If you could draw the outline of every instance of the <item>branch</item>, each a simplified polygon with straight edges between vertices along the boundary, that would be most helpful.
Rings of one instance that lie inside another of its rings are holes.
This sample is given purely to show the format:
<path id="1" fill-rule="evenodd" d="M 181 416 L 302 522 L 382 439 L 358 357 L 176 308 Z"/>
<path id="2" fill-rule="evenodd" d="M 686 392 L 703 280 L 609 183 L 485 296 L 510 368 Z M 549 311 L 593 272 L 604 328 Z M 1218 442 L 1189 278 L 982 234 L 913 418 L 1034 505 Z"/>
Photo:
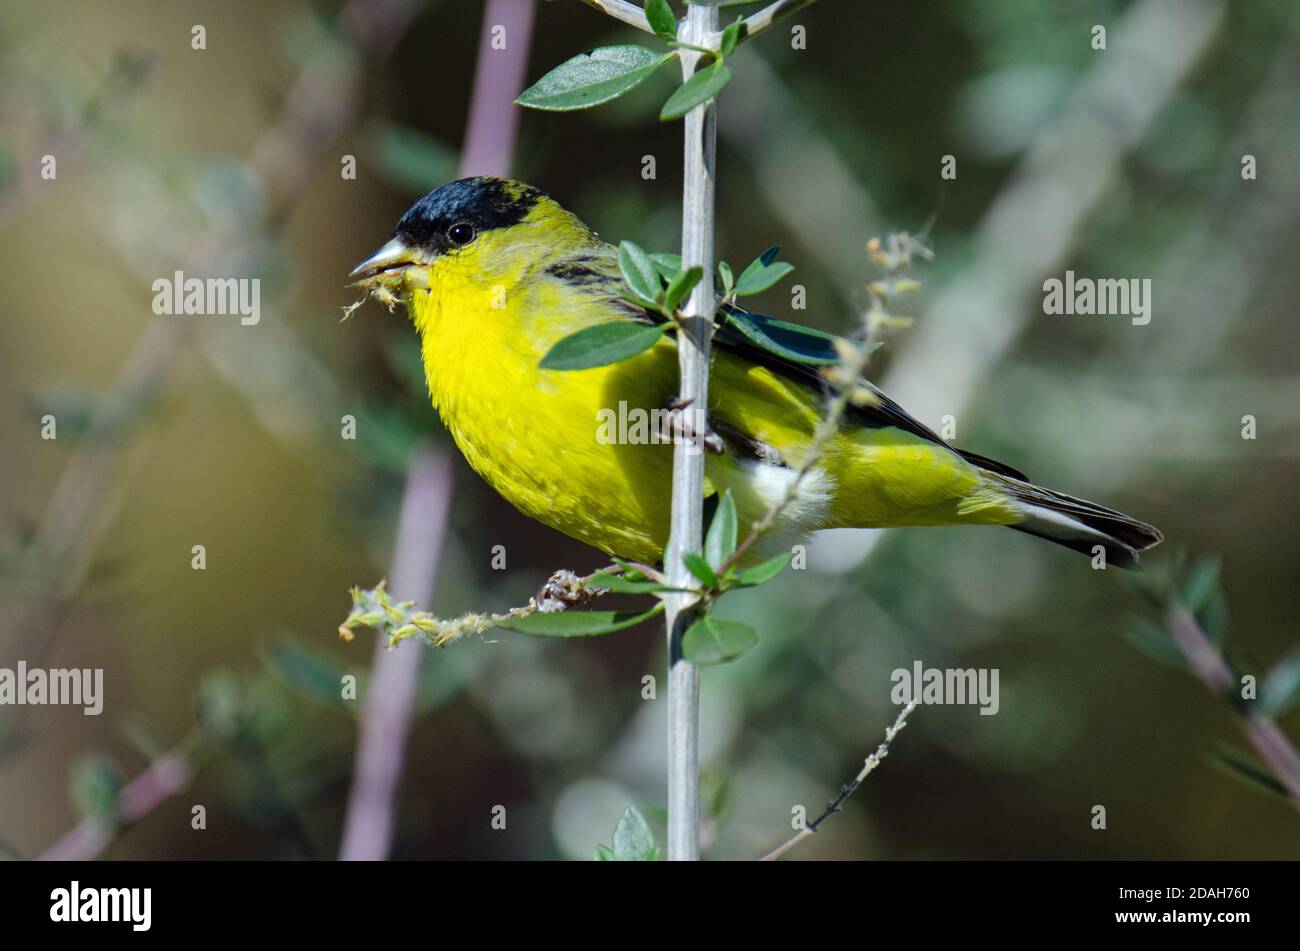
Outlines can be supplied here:
<path id="1" fill-rule="evenodd" d="M 339 857 L 346 860 L 383 860 L 390 852 L 398 792 L 415 704 L 422 651 L 415 647 L 390 651 L 388 639 L 380 632 L 376 641 L 373 679 L 362 714 L 356 760 Z M 513 102 L 522 89 L 534 15 L 533 0 L 490 0 L 484 12 L 466 138 L 461 154 L 460 175 L 506 175 L 511 163 L 518 112 Z M 400 519 L 398 539 L 391 570 L 395 589 L 421 603 L 430 602 L 450 496 L 450 470 L 446 458 L 418 450 L 412 457 Z M 504 58 L 490 53 L 493 29 L 504 24 L 511 42 Z"/>
<path id="2" fill-rule="evenodd" d="M 110 822 L 88 815 L 37 858 L 42 861 L 91 860 L 104 851 L 121 828 L 137 823 L 168 799 L 186 789 L 193 779 L 195 770 L 189 749 L 181 747 L 154 760 L 150 766 L 121 789 L 115 821 Z"/>
<path id="3" fill-rule="evenodd" d="M 387 638 L 380 636 L 376 643 L 372 677 L 360 719 L 356 761 L 344 822 L 340 858 L 344 860 L 383 860 L 389 853 L 395 819 L 396 791 L 400 783 L 418 684 L 421 650 L 415 646 L 402 650 L 389 650 Z M 391 572 L 396 588 L 426 604 L 431 599 L 451 494 L 451 468 L 445 455 L 425 449 L 413 451 L 400 513 L 398 532 Z"/>
<path id="4" fill-rule="evenodd" d="M 780 18 L 810 5 L 815 0 L 778 0 L 749 16 L 744 18 L 738 42 L 743 42 L 753 38 L 770 27 Z M 700 44 L 716 50 L 721 44 L 721 31 L 708 34 L 706 43 Z"/>
<path id="5" fill-rule="evenodd" d="M 422 637 L 430 646 L 440 648 L 468 636 L 480 635 L 510 620 L 527 617 L 539 613 L 559 613 L 579 604 L 583 604 L 609 593 L 609 589 L 589 586 L 598 574 L 617 574 L 623 570 L 619 565 L 613 565 L 584 577 L 564 569 L 554 572 L 535 597 L 530 598 L 528 604 L 499 613 L 470 612 L 453 619 L 444 619 L 416 607 L 416 601 L 394 602 L 386 589 L 386 581 L 382 581 L 373 589 L 352 588 L 353 608 L 338 630 L 340 638 L 351 641 L 357 628 L 375 628 L 380 634 L 380 649 L 393 648 L 408 638 Z"/>
<path id="6" fill-rule="evenodd" d="M 1032 313 L 1022 302 L 1046 274 L 1060 267 L 1083 225 L 1103 198 L 1126 154 L 1142 136 L 1214 39 L 1222 23 L 1225 7 L 1219 0 L 1202 0 L 1174 6 L 1159 0 L 1144 0 L 1127 10 L 1109 54 L 1096 62 L 1076 89 L 1053 131 L 1040 137 L 985 213 L 973 242 L 978 254 L 932 299 L 924 322 L 895 353 L 880 386 L 921 421 L 931 424 L 946 413 L 961 419 L 979 390 L 1031 323 Z M 770 168 L 758 168 L 758 178 L 791 228 L 802 233 L 810 221 L 805 203 L 790 200 L 784 164 L 769 161 Z M 1123 115 L 1122 134 L 1101 136 L 1088 134 L 1098 115 Z M 857 561 L 863 564 L 892 533 L 887 529 L 866 534 Z M 828 145 L 797 157 L 803 165 L 819 168 L 834 157 Z M 870 211 L 870 196 L 841 197 L 841 202 Z M 762 94 L 761 101 L 798 107 L 794 97 Z M 1047 197 L 1058 203 L 1045 230 L 1042 209 Z M 763 142 L 740 141 L 744 154 L 754 155 Z M 841 188 L 852 184 L 848 174 L 834 175 Z M 935 376 L 933 366 L 948 365 L 948 373 Z M 779 81 L 779 74 L 769 69 L 765 75 Z"/>
<path id="7" fill-rule="evenodd" d="M 23 553 L 23 566 L 51 584 L 60 598 L 70 595 L 79 587 L 122 494 L 112 491 L 130 421 L 175 376 L 180 353 L 194 324 L 188 321 L 155 320 L 135 346 L 56 485 L 35 539 Z M 268 218 L 282 225 L 310 178 L 309 160 L 318 159 L 356 111 L 361 74 L 358 62 L 350 70 L 306 69 L 286 97 L 278 119 L 257 142 L 246 165 L 272 196 Z M 121 790 L 116 824 L 85 818 L 42 855 L 46 859 L 90 859 L 105 849 L 121 826 L 139 821 L 168 798 L 187 788 L 196 769 L 194 752 L 183 747 L 160 758 Z M 389 53 L 417 10 L 413 0 L 387 0 L 381 3 L 352 0 L 339 14 L 338 22 L 355 45 L 357 54 L 379 62 Z M 207 273 L 220 271 L 214 264 L 249 242 L 246 234 L 201 235 L 176 256 L 186 272 Z M 34 638 L 48 635 L 48 626 L 32 623 L 41 610 L 19 610 L 5 619 L 18 634 Z M 96 111 L 105 111 L 111 103 L 105 102 Z"/>
<path id="8" fill-rule="evenodd" d="M 806 838 L 811 837 L 830 816 L 840 811 L 845 801 L 878 766 L 888 754 L 892 742 L 899 732 L 906 727 L 908 717 L 918 704 L 917 700 L 913 699 L 901 710 L 893 723 L 886 731 L 885 737 L 875 750 L 865 761 L 863 767 L 851 782 L 841 787 L 839 795 L 829 803 L 823 813 L 780 846 L 762 857 L 759 861 L 773 861 L 780 857 Z"/>
<path id="9" fill-rule="evenodd" d="M 154 320 L 135 345 L 106 398 L 98 404 L 87 431 L 60 476 L 44 512 L 36 536 L 22 555 L 21 572 L 53 586 L 57 597 L 68 597 L 80 586 L 122 494 L 113 490 L 131 421 L 177 376 L 180 352 L 198 325 L 191 321 Z M 275 124 L 258 140 L 247 163 L 248 171 L 272 197 L 267 218 L 281 224 L 312 178 L 309 161 L 319 159 L 359 105 L 360 68 L 347 70 L 307 68 L 287 96 Z M 416 12 L 414 0 L 387 0 L 381 3 L 352 0 L 338 16 L 360 55 L 382 61 Z M 202 234 L 176 256 L 175 263 L 188 273 L 220 273 L 222 262 L 250 244 L 247 233 Z M 14 631 L 30 631 L 36 626 L 24 611 L 11 622 Z"/>
<path id="10" fill-rule="evenodd" d="M 899 323 L 901 319 L 889 316 L 885 309 L 893 293 L 917 288 L 916 281 L 900 281 L 897 276 L 910 266 L 913 255 L 930 258 L 932 253 L 909 234 L 891 234 L 884 243 L 874 237 L 866 246 L 873 259 L 885 269 L 886 277 L 868 285 L 872 305 L 863 313 L 860 343 L 845 339 L 841 341 L 841 361 L 830 373 L 831 382 L 839 388 L 816 430 L 794 479 L 790 481 L 784 493 L 751 528 L 749 533 L 719 569 L 721 575 L 734 567 L 762 536 L 774 527 L 782 512 L 794 501 L 803 482 L 820 460 L 827 445 L 838 431 L 844 415 L 850 405 L 869 403 L 878 399 L 876 391 L 863 383 L 866 369 L 884 327 Z"/>
<path id="11" fill-rule="evenodd" d="M 580 0 L 585 4 L 611 17 L 649 33 L 655 33 L 642 8 L 624 0 Z"/>
<path id="12" fill-rule="evenodd" d="M 810 443 L 803 461 L 794 478 L 789 483 L 783 496 L 767 510 L 732 554 L 717 570 L 723 576 L 740 561 L 763 535 L 774 527 L 781 514 L 796 497 L 804 480 L 820 460 L 827 444 L 838 431 L 844 414 L 858 391 L 853 384 L 842 387 L 831 402 Z M 856 347 L 841 366 L 844 376 L 855 381 L 864 375 L 873 348 L 866 343 Z"/>
<path id="13" fill-rule="evenodd" d="M 1236 676 L 1220 650 L 1208 637 L 1193 614 L 1175 600 L 1166 611 L 1166 625 L 1176 644 L 1186 659 L 1193 673 L 1217 696 L 1227 695 L 1236 688 Z M 1247 739 L 1284 788 L 1293 805 L 1300 809 L 1300 756 L 1288 738 L 1271 718 L 1251 713 L 1242 713 L 1241 727 Z"/>
<path id="14" fill-rule="evenodd" d="M 1043 276 L 1062 266 L 1093 210 L 1105 199 L 1128 151 L 1135 147 L 1215 37 L 1224 15 L 1224 5 L 1214 0 L 1170 4 L 1161 0 L 1145 0 L 1128 8 L 1106 56 L 1098 57 L 1068 102 L 1055 128 L 1041 135 L 987 211 L 971 243 L 979 252 L 931 303 L 926 321 L 892 360 L 882 387 L 923 423 L 950 413 L 959 419 L 992 371 L 1034 319 L 1034 309 L 1024 306 L 1024 299 L 1040 287 Z M 1116 131 L 1103 135 L 1091 134 L 1100 116 L 1108 116 Z M 935 375 L 934 366 L 946 363 L 947 373 Z M 873 534 L 871 545 L 888 533 Z"/>
<path id="15" fill-rule="evenodd" d="M 152 58 L 141 54 L 119 53 L 114 60 L 108 76 L 87 102 L 78 122 L 70 128 L 50 132 L 35 154 L 56 156 L 64 175 L 83 150 L 89 133 L 104 125 L 123 103 L 141 88 L 152 67 Z M 20 163 L 18 170 L 0 188 L 0 227 L 37 192 L 50 184 L 42 179 L 39 162 L 29 158 Z"/>
<path id="16" fill-rule="evenodd" d="M 699 266 L 703 272 L 680 315 L 677 337 L 680 379 L 678 396 L 694 432 L 707 432 L 708 374 L 715 299 L 713 287 L 715 223 L 716 105 L 712 99 L 692 109 L 685 117 L 682 231 L 682 266 Z M 694 618 L 694 595 L 671 593 L 664 596 L 668 650 L 668 860 L 697 860 L 699 856 L 699 774 L 698 669 L 683 658 L 682 637 Z M 663 561 L 669 584 L 683 589 L 695 586 L 683 557 L 702 548 L 704 457 L 695 441 L 677 440 L 674 444 L 670 534 Z M 718 25 L 718 8 L 691 4 L 679 32 L 682 42 L 699 46 Z M 688 80 L 694 73 L 702 55 L 685 47 L 681 51 L 683 79 Z"/>

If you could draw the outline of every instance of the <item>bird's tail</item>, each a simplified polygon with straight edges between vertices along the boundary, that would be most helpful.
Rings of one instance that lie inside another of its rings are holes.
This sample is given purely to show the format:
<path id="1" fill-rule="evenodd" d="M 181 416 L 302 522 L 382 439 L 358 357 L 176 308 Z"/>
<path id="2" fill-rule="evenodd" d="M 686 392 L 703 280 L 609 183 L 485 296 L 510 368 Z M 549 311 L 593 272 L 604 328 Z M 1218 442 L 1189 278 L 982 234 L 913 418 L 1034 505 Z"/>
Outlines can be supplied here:
<path id="1" fill-rule="evenodd" d="M 1095 545 L 1105 549 L 1107 564 L 1129 569 L 1141 569 L 1139 553 L 1160 543 L 1163 539 L 1162 533 L 1154 527 L 1117 511 L 994 472 L 987 472 L 986 477 L 995 482 L 1014 499 L 1024 512 L 1024 521 L 1008 526 L 1089 555 L 1095 554 Z"/>

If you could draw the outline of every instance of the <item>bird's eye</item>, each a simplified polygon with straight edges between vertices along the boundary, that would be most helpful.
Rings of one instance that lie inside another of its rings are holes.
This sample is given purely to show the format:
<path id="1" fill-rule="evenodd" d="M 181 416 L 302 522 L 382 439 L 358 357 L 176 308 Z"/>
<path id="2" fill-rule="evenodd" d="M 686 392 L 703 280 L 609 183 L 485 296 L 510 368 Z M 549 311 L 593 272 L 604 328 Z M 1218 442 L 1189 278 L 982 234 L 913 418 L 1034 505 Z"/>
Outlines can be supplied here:
<path id="1" fill-rule="evenodd" d="M 466 222 L 459 222 L 452 225 L 448 230 L 447 234 L 450 241 L 454 244 L 460 246 L 468 244 L 475 236 L 474 227 Z"/>

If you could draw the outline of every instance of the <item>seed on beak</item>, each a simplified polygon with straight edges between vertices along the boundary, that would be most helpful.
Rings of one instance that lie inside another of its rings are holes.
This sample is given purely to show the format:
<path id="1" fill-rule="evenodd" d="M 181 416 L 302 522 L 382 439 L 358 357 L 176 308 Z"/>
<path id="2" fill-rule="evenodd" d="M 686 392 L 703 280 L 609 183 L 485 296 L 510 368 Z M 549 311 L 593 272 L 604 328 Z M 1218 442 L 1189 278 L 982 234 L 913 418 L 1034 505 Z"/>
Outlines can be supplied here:
<path id="1" fill-rule="evenodd" d="M 393 238 L 355 268 L 348 276 L 354 279 L 352 286 L 369 287 L 398 285 L 403 282 L 417 286 L 427 287 L 427 269 L 423 268 L 419 253 L 399 238 Z"/>

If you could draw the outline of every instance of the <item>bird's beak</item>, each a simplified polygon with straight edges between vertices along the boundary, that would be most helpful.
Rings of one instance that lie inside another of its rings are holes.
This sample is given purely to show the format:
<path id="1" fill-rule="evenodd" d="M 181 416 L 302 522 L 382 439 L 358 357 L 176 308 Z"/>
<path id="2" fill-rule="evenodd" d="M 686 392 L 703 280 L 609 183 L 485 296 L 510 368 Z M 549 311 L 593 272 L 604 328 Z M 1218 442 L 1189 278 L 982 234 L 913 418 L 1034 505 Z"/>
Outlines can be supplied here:
<path id="1" fill-rule="evenodd" d="M 406 274 L 407 269 L 422 263 L 417 251 L 400 239 L 395 237 L 358 265 L 348 276 L 353 279 L 353 286 L 369 287 L 380 284 L 386 285 L 400 282 Z"/>

